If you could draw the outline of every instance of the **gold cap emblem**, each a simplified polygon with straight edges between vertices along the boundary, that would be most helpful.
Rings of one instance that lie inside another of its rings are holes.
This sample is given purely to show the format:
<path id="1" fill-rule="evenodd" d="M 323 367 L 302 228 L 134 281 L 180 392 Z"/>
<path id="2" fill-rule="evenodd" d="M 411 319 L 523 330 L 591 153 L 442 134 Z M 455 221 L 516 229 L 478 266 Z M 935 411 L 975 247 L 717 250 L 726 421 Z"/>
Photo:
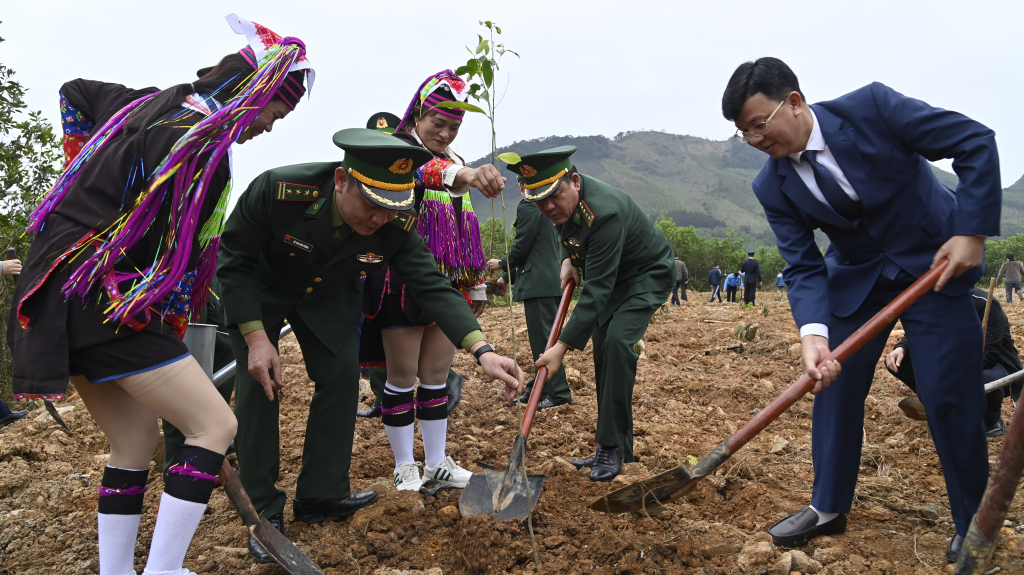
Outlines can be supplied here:
<path id="1" fill-rule="evenodd" d="M 404 175 L 410 172 L 412 168 L 413 164 L 412 160 L 407 158 L 403 158 L 396 161 L 389 169 L 392 173 Z"/>
<path id="2" fill-rule="evenodd" d="M 521 176 L 529 178 L 537 175 L 537 171 L 531 167 L 527 165 L 523 165 L 520 170 Z"/>
<path id="3" fill-rule="evenodd" d="M 377 129 L 381 129 L 386 128 L 388 127 L 388 123 L 384 117 L 379 117 L 376 124 Z"/>

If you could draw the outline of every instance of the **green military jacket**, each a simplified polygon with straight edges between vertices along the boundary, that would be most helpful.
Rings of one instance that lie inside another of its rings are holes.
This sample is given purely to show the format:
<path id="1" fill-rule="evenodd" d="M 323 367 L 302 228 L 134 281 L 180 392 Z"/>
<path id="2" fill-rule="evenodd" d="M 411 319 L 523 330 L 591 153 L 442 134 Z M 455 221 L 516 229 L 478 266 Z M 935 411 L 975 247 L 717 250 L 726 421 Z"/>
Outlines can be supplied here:
<path id="1" fill-rule="evenodd" d="M 334 172 L 341 162 L 297 164 L 273 169 L 258 176 L 240 197 L 225 226 L 220 248 L 217 274 L 223 289 L 221 296 L 227 326 L 258 320 L 268 327 L 277 324 L 289 314 L 297 311 L 319 339 L 335 353 L 352 336 L 361 311 L 363 278 L 389 264 L 405 278 L 416 278 L 406 284 L 416 301 L 436 319 L 438 325 L 457 347 L 469 333 L 481 329 L 465 299 L 438 270 L 434 259 L 415 229 L 415 215 L 400 211 L 395 220 L 367 236 L 355 234 L 347 224 L 339 227 L 346 236 L 336 242 L 333 235 Z"/>
<path id="2" fill-rule="evenodd" d="M 502 269 L 508 272 L 507 277 L 513 285 L 513 301 L 521 301 L 531 298 L 561 296 L 560 279 L 561 252 L 559 248 L 558 230 L 541 212 L 536 204 L 520 200 L 517 209 L 516 219 L 514 223 L 515 239 L 507 257 L 500 261 Z"/>
<path id="3" fill-rule="evenodd" d="M 674 256 L 669 243 L 638 205 L 624 192 L 598 180 L 581 174 L 580 200 L 572 218 L 560 226 L 562 258 L 570 258 L 573 265 L 581 270 L 583 289 L 576 306 L 558 340 L 579 350 L 585 346 L 595 327 L 606 323 L 627 297 L 646 293 L 664 302 L 675 280 Z"/>

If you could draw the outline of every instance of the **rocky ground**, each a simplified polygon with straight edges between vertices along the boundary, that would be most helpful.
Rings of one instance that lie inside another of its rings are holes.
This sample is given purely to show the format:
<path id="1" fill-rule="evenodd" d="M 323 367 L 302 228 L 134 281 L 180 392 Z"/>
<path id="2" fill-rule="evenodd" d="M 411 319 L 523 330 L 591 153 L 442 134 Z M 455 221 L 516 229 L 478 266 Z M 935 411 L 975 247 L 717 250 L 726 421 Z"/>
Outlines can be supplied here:
<path id="1" fill-rule="evenodd" d="M 765 531 L 769 525 L 809 503 L 812 478 L 810 455 L 811 398 L 802 400 L 689 495 L 658 516 L 594 513 L 588 505 L 612 486 L 592 483 L 566 461 L 591 454 L 596 410 L 591 349 L 566 356 L 575 403 L 538 414 L 527 453 L 530 472 L 548 476 L 533 518 L 533 535 L 541 565 L 535 565 L 528 525 L 482 518 L 460 519 L 457 491 L 443 491 L 425 500 L 410 492 L 395 493 L 390 481 L 394 462 L 379 419 L 357 422 L 352 475 L 354 489 L 380 491 L 381 500 L 347 520 L 311 525 L 291 521 L 291 508 L 286 509 L 286 532 L 326 573 L 391 574 L 407 571 L 458 573 L 704 573 L 791 573 L 902 575 L 947 572 L 944 551 L 953 530 L 942 475 L 925 423 L 906 419 L 895 404 L 909 393 L 879 364 L 873 391 L 867 402 L 864 455 L 856 500 L 846 535 L 822 538 L 799 550 L 774 549 Z M 647 335 L 634 394 L 637 463 L 625 466 L 627 478 L 661 471 L 705 454 L 798 377 L 799 362 L 791 348 L 798 339 L 786 300 L 772 293 L 759 297 L 768 309 L 740 310 L 736 304 L 705 304 L 703 294 L 690 293 L 699 303 L 658 314 Z M 76 396 L 56 403 L 74 410 L 63 414 L 74 435 L 65 434 L 37 404 L 29 418 L 0 432 L 0 574 L 96 574 L 96 492 L 108 445 Z M 485 380 L 470 356 L 459 353 L 455 369 L 469 377 L 464 399 L 450 422 L 449 453 L 467 467 L 483 462 L 502 467 L 507 461 L 517 428 L 518 411 L 499 400 L 499 384 Z M 245 550 L 247 532 L 221 490 L 217 490 L 184 564 L 198 573 L 285 573 L 273 565 L 253 566 Z M 282 409 L 282 487 L 292 494 L 299 471 L 307 408 L 313 389 L 294 338 L 282 342 L 286 388 Z M 1019 495 L 1010 511 L 995 560 L 1004 573 L 1024 573 L 1024 507 Z M 142 571 L 163 483 L 153 472 L 137 550 L 137 570 Z M 507 307 L 488 310 L 481 321 L 490 340 L 506 355 L 512 351 Z M 531 364 L 521 307 L 516 314 L 516 341 L 522 366 Z M 756 323 L 760 328 L 756 339 L 741 345 L 733 335 L 734 325 Z M 1007 306 L 1019 348 L 1023 343 L 1024 307 Z M 988 442 L 993 461 L 1003 442 L 994 438 Z"/>

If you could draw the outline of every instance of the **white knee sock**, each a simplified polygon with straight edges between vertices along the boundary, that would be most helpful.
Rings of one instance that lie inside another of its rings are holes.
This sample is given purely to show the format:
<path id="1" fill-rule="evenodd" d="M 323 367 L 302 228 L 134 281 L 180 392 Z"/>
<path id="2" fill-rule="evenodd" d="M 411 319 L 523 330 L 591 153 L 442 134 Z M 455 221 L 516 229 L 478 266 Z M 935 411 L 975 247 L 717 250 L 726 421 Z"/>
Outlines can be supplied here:
<path id="1" fill-rule="evenodd" d="M 419 420 L 421 435 L 423 440 L 425 461 L 424 462 L 426 467 L 435 467 L 445 459 L 447 427 L 447 418 L 438 420 Z M 430 390 L 438 390 L 446 388 L 446 384 L 436 385 L 425 385 L 421 383 L 420 387 Z"/>
<path id="2" fill-rule="evenodd" d="M 398 427 L 394 426 L 384 425 L 385 430 L 387 435 L 395 457 L 395 471 L 403 463 L 415 461 L 413 453 L 415 427 L 411 424 Z M 397 395 L 403 393 L 408 393 L 408 390 L 393 386 L 389 383 L 385 383 L 385 394 L 392 395 Z"/>
<path id="3" fill-rule="evenodd" d="M 840 513 L 833 513 L 825 512 L 817 510 L 813 505 L 809 507 L 818 514 L 818 521 L 817 525 L 821 525 L 830 521 L 837 517 Z"/>
<path id="4" fill-rule="evenodd" d="M 99 513 L 98 518 L 99 561 L 100 575 L 129 575 L 133 572 L 135 547 L 141 515 L 130 515 Z"/>
<path id="5" fill-rule="evenodd" d="M 208 505 L 182 500 L 163 492 L 161 499 L 149 555 L 144 575 L 151 575 L 180 572 L 187 550 L 205 510 Z"/>

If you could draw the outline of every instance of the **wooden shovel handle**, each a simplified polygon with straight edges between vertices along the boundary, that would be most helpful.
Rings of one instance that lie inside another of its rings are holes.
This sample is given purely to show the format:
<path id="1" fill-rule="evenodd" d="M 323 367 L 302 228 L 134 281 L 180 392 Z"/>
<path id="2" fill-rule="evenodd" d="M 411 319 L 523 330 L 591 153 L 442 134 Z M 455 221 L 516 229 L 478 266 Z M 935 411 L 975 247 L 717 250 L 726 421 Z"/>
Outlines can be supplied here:
<path id="1" fill-rule="evenodd" d="M 924 294 L 933 288 L 949 263 L 945 259 L 922 276 L 835 349 L 822 361 L 819 367 L 832 359 L 843 363 L 869 341 L 894 321 Z M 792 385 L 728 439 L 729 454 L 734 453 L 807 393 L 814 388 L 816 380 L 805 373 Z"/>
<path id="2" fill-rule="evenodd" d="M 539 402 L 544 389 L 547 377 L 547 367 L 542 367 L 537 371 L 532 392 L 523 419 L 521 430 L 524 439 L 528 437 Z M 576 283 L 574 279 L 569 279 L 562 296 L 558 309 L 545 349 L 546 351 L 555 345 L 560 335 Z"/>

